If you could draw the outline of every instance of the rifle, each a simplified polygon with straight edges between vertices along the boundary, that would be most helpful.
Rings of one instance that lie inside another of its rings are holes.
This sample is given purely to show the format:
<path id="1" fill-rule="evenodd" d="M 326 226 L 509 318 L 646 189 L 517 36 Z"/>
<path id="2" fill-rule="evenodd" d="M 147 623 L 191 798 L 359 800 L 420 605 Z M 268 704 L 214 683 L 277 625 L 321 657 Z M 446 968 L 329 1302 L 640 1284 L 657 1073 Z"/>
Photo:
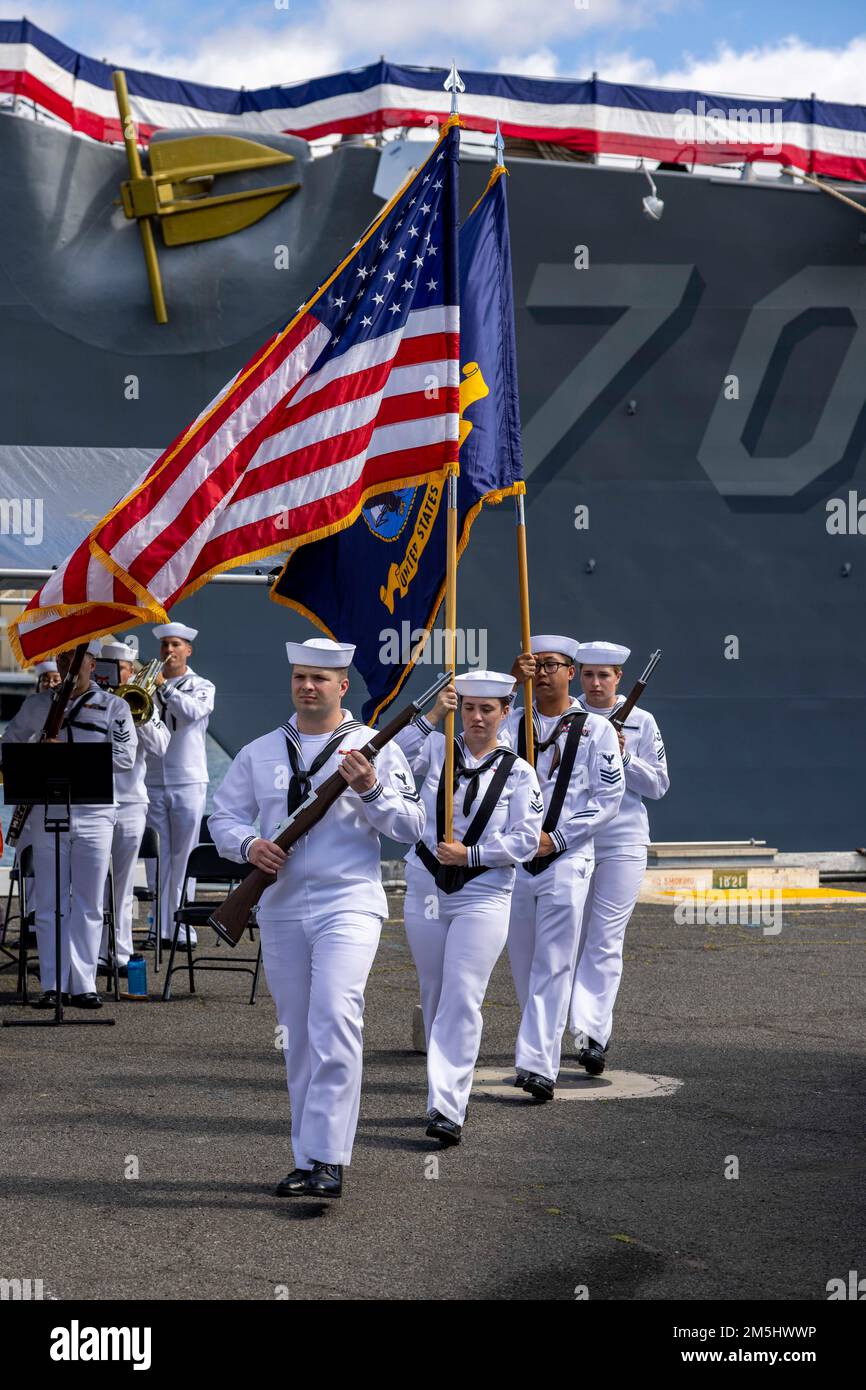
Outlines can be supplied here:
<path id="1" fill-rule="evenodd" d="M 620 706 L 609 716 L 609 720 L 619 734 L 626 720 L 642 695 L 651 676 L 661 657 L 661 650 L 659 649 L 652 654 L 645 669 L 626 698 L 624 704 Z"/>
<path id="2" fill-rule="evenodd" d="M 276 876 L 253 866 L 250 871 L 209 918 L 209 923 L 221 939 L 234 948 L 249 925 L 250 915 L 265 890 L 276 882 Z M 349 785 L 338 770 L 328 778 L 297 807 L 274 841 L 285 852 L 319 822 Z M 409 724 L 452 679 L 452 673 L 448 671 L 441 675 L 423 694 L 407 706 L 375 735 L 360 751 L 371 761 L 381 749 Z"/>
<path id="3" fill-rule="evenodd" d="M 69 668 L 60 685 L 56 687 L 40 738 L 40 742 L 54 739 L 58 736 L 66 710 L 79 674 L 88 644 L 80 644 L 76 648 Z M 14 846 L 18 843 L 31 809 L 29 804 L 15 806 L 6 839 L 8 844 Z"/>

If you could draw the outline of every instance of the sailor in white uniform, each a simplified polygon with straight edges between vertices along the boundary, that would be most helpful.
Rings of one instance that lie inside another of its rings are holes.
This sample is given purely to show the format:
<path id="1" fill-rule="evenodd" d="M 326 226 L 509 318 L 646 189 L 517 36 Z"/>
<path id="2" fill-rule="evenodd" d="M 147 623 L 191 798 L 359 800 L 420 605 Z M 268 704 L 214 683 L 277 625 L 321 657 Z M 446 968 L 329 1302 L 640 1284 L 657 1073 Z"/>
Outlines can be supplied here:
<path id="1" fill-rule="evenodd" d="M 111 855 L 114 880 L 115 906 L 115 941 L 119 974 L 125 976 L 133 947 L 132 928 L 134 877 L 148 809 L 148 795 L 145 783 L 147 755 L 164 756 L 171 739 L 170 727 L 162 720 L 155 701 L 151 719 L 136 725 L 138 744 L 134 764 L 129 770 L 116 774 L 114 781 L 116 814 Z M 118 661 L 121 686 L 128 684 L 132 678 L 134 666 L 131 649 L 123 642 L 103 643 L 101 656 Z M 107 962 L 108 952 L 107 928 L 104 928 L 100 952 L 101 960 Z"/>
<path id="2" fill-rule="evenodd" d="M 665 750 L 656 721 L 648 711 L 635 705 L 618 737 L 623 756 L 625 790 L 619 812 L 595 835 L 595 866 L 584 912 L 570 1008 L 570 1024 L 578 1050 L 578 1060 L 592 1076 L 602 1073 L 612 1027 L 612 1014 L 622 974 L 624 934 L 637 899 L 646 868 L 649 827 L 643 797 L 659 801 L 670 787 Z M 606 642 L 581 643 L 577 655 L 582 692 L 579 704 L 588 711 L 608 719 L 625 700 L 617 691 L 630 649 Z"/>
<path id="3" fill-rule="evenodd" d="M 32 670 L 37 678 L 36 691 L 51 690 L 61 683 L 61 679 L 56 661 L 51 659 L 35 664 Z"/>
<path id="4" fill-rule="evenodd" d="M 51 692 L 62 682 L 56 661 L 50 659 L 34 665 L 31 670 L 37 679 L 36 693 L 47 691 Z M 32 814 L 26 820 L 15 847 L 15 867 L 20 869 L 25 849 L 32 848 Z M 32 875 L 27 875 L 25 886 L 25 896 L 32 905 L 33 881 Z"/>
<path id="5" fill-rule="evenodd" d="M 520 867 L 512 896 L 508 945 L 513 978 L 522 1013 L 515 1054 L 518 1084 L 538 1101 L 552 1100 L 560 1063 L 562 1035 L 566 1027 L 584 903 L 593 866 L 593 837 L 618 811 L 624 788 L 622 761 L 615 731 L 604 719 L 585 711 L 569 693 L 569 682 L 574 678 L 577 642 L 563 635 L 543 634 L 531 638 L 531 652 L 516 659 L 514 673 L 519 680 L 533 678 L 535 697 L 533 713 L 535 764 L 545 809 L 539 856 Z M 506 733 L 520 754 L 525 750 L 524 711 L 510 714 Z"/>
<path id="6" fill-rule="evenodd" d="M 115 809 L 113 805 L 71 806 L 70 831 L 60 835 L 61 911 L 61 989 L 76 1007 L 99 1008 L 102 1002 L 96 990 L 97 961 L 103 926 L 103 899 L 110 858 Z M 96 640 L 89 645 L 61 727 L 58 742 L 111 743 L 115 776 L 133 767 L 137 746 L 137 734 L 128 706 L 111 692 L 99 688 L 91 679 L 101 644 Z M 35 876 L 34 891 L 35 920 L 43 995 L 36 1007 L 54 1007 L 56 989 L 54 924 L 55 912 L 54 835 L 44 829 L 45 810 L 37 806 L 30 812 Z M 49 690 L 28 696 L 5 732 L 3 742 L 36 742 L 40 738 L 54 693 Z M 62 677 L 68 669 L 72 654 L 64 653 L 57 659 Z"/>
<path id="7" fill-rule="evenodd" d="M 342 1194 L 343 1166 L 350 1164 L 360 1102 L 364 992 L 388 906 L 381 879 L 379 833 L 408 844 L 419 839 L 424 829 L 424 810 L 405 757 L 393 741 L 378 754 L 374 767 L 360 751 L 374 735 L 341 706 L 354 647 L 319 638 L 287 645 L 295 713 L 283 726 L 240 749 L 216 794 L 209 826 L 219 853 L 230 860 L 247 861 L 279 877 L 263 894 L 257 910 L 266 975 L 283 1035 L 292 1122 L 292 1146 L 296 1167 L 275 1189 L 280 1196 L 338 1197 Z M 320 823 L 298 841 L 289 857 L 273 842 L 286 818 L 315 789 L 338 769 L 349 785 Z"/>
<path id="8" fill-rule="evenodd" d="M 542 797 L 534 770 L 498 739 L 509 712 L 515 679 L 499 672 L 473 671 L 456 678 L 453 687 L 441 692 L 428 718 L 419 715 L 397 738 L 418 778 L 426 816 L 425 835 L 406 857 L 405 928 L 419 978 L 427 1047 L 429 1136 L 445 1146 L 460 1142 L 483 1026 L 481 1010 L 489 979 L 507 940 L 509 906 L 517 865 L 537 853 L 542 823 Z M 464 733 L 455 740 L 453 841 L 444 841 L 445 737 L 433 727 L 449 708 L 456 708 L 459 695 Z"/>
<path id="9" fill-rule="evenodd" d="M 214 708 L 215 686 L 192 670 L 188 663 L 198 631 L 175 621 L 151 629 L 160 642 L 160 657 L 166 664 L 157 680 L 156 710 L 171 734 L 169 745 L 163 753 L 148 751 L 145 783 L 149 802 L 145 823 L 159 833 L 161 864 L 161 933 L 163 941 L 170 941 L 174 931 L 174 914 L 180 905 L 186 866 L 191 851 L 197 843 L 206 802 L 208 780 L 206 738 L 209 717 Z M 185 927 L 180 928 L 179 942 L 186 943 Z M 154 870 L 148 870 L 152 888 Z M 191 943 L 196 943 L 195 931 L 191 931 Z"/>

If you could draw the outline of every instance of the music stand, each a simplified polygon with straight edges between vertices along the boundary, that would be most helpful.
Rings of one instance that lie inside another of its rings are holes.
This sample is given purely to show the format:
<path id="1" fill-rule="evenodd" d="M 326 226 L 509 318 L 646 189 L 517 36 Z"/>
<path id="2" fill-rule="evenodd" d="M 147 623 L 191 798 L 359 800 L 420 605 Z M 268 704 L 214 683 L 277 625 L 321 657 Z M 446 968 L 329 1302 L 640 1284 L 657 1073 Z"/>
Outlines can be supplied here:
<path id="1" fill-rule="evenodd" d="M 32 816 L 43 812 L 45 829 L 54 834 L 55 882 L 55 1012 L 53 1018 L 4 1020 L 3 1026 L 46 1026 L 95 1024 L 114 1025 L 114 1018 L 64 1018 L 62 1002 L 61 955 L 60 835 L 71 830 L 71 805 L 112 805 L 114 800 L 111 744 L 42 742 L 33 744 L 6 744 L 3 749 L 4 804 L 29 804 Z"/>

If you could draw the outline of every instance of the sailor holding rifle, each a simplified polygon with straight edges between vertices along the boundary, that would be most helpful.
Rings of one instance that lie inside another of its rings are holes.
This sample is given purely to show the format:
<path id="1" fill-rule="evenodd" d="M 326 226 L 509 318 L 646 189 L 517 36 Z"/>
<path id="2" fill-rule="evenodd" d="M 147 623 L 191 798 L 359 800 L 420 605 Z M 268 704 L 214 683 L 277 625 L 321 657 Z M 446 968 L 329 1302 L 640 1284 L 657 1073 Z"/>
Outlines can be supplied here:
<path id="1" fill-rule="evenodd" d="M 622 974 L 624 933 L 634 908 L 646 869 L 649 828 L 643 797 L 659 801 L 669 788 L 665 748 L 653 714 L 635 704 L 618 736 L 623 759 L 625 790 L 618 813 L 594 835 L 595 865 L 584 911 L 570 1010 L 570 1024 L 578 1050 L 578 1060 L 591 1076 L 603 1073 L 612 1024 L 612 1014 Z M 582 692 L 579 701 L 581 708 L 609 720 L 626 700 L 618 691 L 624 663 L 631 649 L 604 641 L 581 644 L 576 651 Z"/>
<path id="2" fill-rule="evenodd" d="M 624 789 L 622 760 L 615 730 L 606 720 L 585 710 L 569 693 L 579 643 L 565 635 L 543 634 L 531 638 L 531 652 L 518 657 L 512 670 L 519 682 L 529 677 L 534 681 L 535 705 L 532 711 L 535 762 L 545 809 L 539 855 L 520 867 L 512 896 L 508 943 L 513 978 L 522 1013 L 515 1058 L 518 1084 L 538 1101 L 552 1100 L 559 1069 L 562 1037 L 566 1026 L 584 904 L 593 866 L 593 836 L 617 814 Z M 521 755 L 526 749 L 524 711 L 512 712 L 507 723 L 507 738 Z"/>
<path id="3" fill-rule="evenodd" d="M 427 821 L 424 836 L 406 857 L 407 889 L 404 910 L 406 933 L 418 973 L 427 1046 L 429 1136 L 445 1146 L 459 1144 L 482 1035 L 482 1005 L 491 973 L 507 941 L 509 902 L 518 864 L 537 853 L 543 810 L 539 783 L 531 766 L 500 741 L 515 684 L 514 677 L 496 672 L 472 671 L 456 678 L 453 686 L 441 692 L 428 717 L 419 716 L 397 738 L 419 779 Z M 464 733 L 455 740 L 453 841 L 444 841 L 444 772 L 446 740 L 434 727 L 448 710 L 457 708 L 459 698 Z"/>
<path id="4" fill-rule="evenodd" d="M 171 941 L 174 929 L 174 913 L 179 907 L 189 853 L 198 842 L 206 801 L 208 781 L 206 735 L 209 717 L 214 708 L 215 686 L 188 666 L 198 631 L 175 621 L 151 629 L 160 642 L 160 658 L 166 663 L 156 681 L 156 707 L 172 738 L 164 752 L 148 751 L 145 785 L 149 802 L 146 824 L 158 831 L 162 867 L 160 915 L 162 940 Z M 185 945 L 187 928 L 181 927 L 178 941 Z M 196 934 L 191 928 L 190 943 L 196 945 Z"/>
<path id="5" fill-rule="evenodd" d="M 424 810 L 403 752 L 391 741 L 377 756 L 375 769 L 361 751 L 375 733 L 342 708 L 354 646 L 318 638 L 286 644 L 296 713 L 279 728 L 240 749 L 216 794 L 209 826 L 219 853 L 230 860 L 249 862 L 278 877 L 261 897 L 258 913 L 265 971 L 283 1034 L 292 1123 L 292 1146 L 296 1167 L 276 1188 L 277 1195 L 337 1198 L 342 1194 L 343 1168 L 350 1163 L 360 1101 L 364 991 L 387 909 L 380 868 L 380 833 L 407 844 L 418 840 L 424 829 Z M 296 843 L 290 858 L 274 842 L 284 822 L 322 782 L 338 770 L 351 789 L 336 801 L 320 822 Z"/>
<path id="6" fill-rule="evenodd" d="M 55 888 L 53 832 L 45 831 L 43 807 L 33 806 L 27 821 L 32 827 L 35 920 L 43 994 L 36 1007 L 54 1008 L 56 987 L 61 989 L 73 1006 L 97 1010 L 103 1003 L 96 989 L 97 960 L 103 927 L 103 900 L 109 865 L 115 814 L 114 805 L 71 806 L 69 832 L 60 835 L 61 903 L 61 982 L 55 980 Z M 102 645 L 95 640 L 88 647 L 56 742 L 111 743 L 115 776 L 131 769 L 136 757 L 137 735 L 128 704 L 91 680 Z M 53 697 L 51 689 L 29 695 L 6 730 L 2 742 L 39 742 Z M 57 658 L 61 678 L 65 677 L 73 656 L 67 651 Z"/>

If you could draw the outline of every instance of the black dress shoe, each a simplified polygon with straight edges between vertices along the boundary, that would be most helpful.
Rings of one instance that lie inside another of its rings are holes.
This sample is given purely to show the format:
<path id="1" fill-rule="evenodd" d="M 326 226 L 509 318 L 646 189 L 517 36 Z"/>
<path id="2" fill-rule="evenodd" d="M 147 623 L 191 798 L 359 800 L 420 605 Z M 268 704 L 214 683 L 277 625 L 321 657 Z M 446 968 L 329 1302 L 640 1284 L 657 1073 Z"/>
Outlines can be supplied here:
<path id="1" fill-rule="evenodd" d="M 45 991 L 40 998 L 33 1003 L 33 1008 L 44 1009 L 54 1009 L 56 1006 L 56 991 Z M 63 1005 L 69 1004 L 70 1000 L 69 994 L 65 993 L 61 996 Z"/>
<path id="2" fill-rule="evenodd" d="M 554 1081 L 539 1074 L 529 1073 L 523 1085 L 523 1089 L 535 1099 L 543 1102 L 552 1100 L 554 1096 Z"/>
<path id="3" fill-rule="evenodd" d="M 314 1160 L 312 1168 L 297 1195 L 310 1196 L 318 1198 L 339 1198 L 342 1194 L 342 1181 L 343 1169 L 342 1165 L 322 1163 Z"/>
<path id="4" fill-rule="evenodd" d="M 99 1009 L 104 1005 L 101 997 L 98 993 L 92 992 L 85 992 L 87 993 L 73 994 L 70 998 L 70 1006 L 85 1009 Z"/>
<path id="5" fill-rule="evenodd" d="M 461 1143 L 462 1126 L 434 1111 L 436 1118 L 432 1118 L 426 1129 L 426 1136 L 439 1140 L 443 1147 L 452 1146 Z"/>
<path id="6" fill-rule="evenodd" d="M 523 1087 L 530 1074 L 530 1073 L 523 1069 L 519 1068 L 516 1071 L 516 1076 L 513 1084 L 516 1087 Z"/>
<path id="7" fill-rule="evenodd" d="M 578 1054 L 578 1062 L 591 1075 L 596 1076 L 602 1074 L 605 1068 L 605 1054 L 607 1049 L 591 1037 L 587 1039 L 587 1043 Z"/>
<path id="8" fill-rule="evenodd" d="M 275 1195 L 282 1197 L 298 1195 L 302 1192 L 306 1182 L 310 1175 L 310 1169 L 297 1168 L 292 1171 L 280 1182 L 275 1190 Z"/>
<path id="9" fill-rule="evenodd" d="M 110 978 L 113 977 L 113 969 L 107 962 L 99 962 L 97 969 L 97 976 L 104 975 Z M 119 978 L 128 978 L 128 969 L 127 965 L 118 965 L 118 974 Z"/>

